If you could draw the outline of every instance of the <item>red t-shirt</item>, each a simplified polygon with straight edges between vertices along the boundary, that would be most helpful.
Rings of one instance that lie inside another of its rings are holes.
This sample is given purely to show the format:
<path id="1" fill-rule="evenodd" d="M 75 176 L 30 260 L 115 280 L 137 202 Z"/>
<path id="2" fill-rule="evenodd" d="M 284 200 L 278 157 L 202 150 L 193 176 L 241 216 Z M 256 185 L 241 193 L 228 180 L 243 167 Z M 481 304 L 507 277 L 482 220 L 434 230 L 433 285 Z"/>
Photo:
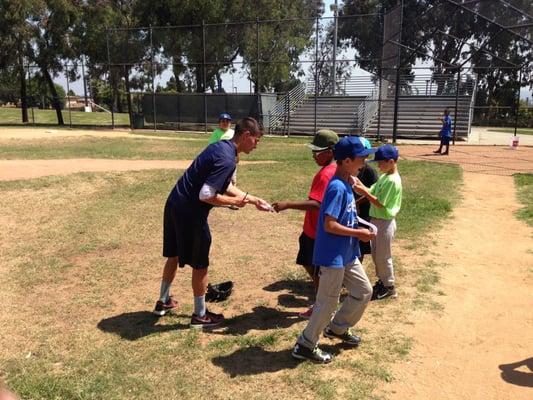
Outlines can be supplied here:
<path id="1" fill-rule="evenodd" d="M 332 163 L 319 170 L 313 179 L 308 198 L 312 200 L 315 200 L 321 203 L 326 189 L 336 170 L 336 163 Z M 319 209 L 314 209 L 306 211 L 304 220 L 303 231 L 309 238 L 315 239 L 319 213 Z"/>

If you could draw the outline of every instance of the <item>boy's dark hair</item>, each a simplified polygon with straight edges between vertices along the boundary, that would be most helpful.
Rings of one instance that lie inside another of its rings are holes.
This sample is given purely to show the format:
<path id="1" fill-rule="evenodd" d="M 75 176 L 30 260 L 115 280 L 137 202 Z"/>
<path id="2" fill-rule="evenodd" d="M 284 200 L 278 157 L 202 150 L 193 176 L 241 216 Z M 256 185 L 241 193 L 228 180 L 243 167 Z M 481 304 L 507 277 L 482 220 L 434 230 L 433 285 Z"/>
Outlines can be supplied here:
<path id="1" fill-rule="evenodd" d="M 444 109 L 444 114 L 447 115 L 449 115 L 449 109 L 447 108 Z"/>
<path id="2" fill-rule="evenodd" d="M 237 122 L 235 126 L 235 130 L 234 137 L 238 137 L 243 133 L 247 131 L 254 135 L 258 136 L 262 136 L 262 132 L 258 122 L 254 118 L 250 117 L 245 117 Z"/>

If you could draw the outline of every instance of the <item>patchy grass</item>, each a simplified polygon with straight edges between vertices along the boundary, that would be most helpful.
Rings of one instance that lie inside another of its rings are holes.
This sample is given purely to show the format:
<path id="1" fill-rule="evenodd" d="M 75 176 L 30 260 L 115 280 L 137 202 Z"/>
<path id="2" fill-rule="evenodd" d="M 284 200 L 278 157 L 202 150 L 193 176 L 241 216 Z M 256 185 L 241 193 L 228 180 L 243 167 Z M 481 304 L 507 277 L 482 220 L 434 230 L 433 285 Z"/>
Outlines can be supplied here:
<path id="1" fill-rule="evenodd" d="M 307 306 L 312 290 L 303 269 L 293 264 L 304 213 L 296 211 L 278 214 L 259 213 L 250 206 L 238 211 L 214 209 L 210 217 L 213 239 L 210 274 L 211 282 L 234 279 L 236 289 L 229 301 L 211 306 L 215 312 L 225 312 L 229 323 L 209 334 L 188 329 L 192 307 L 189 270 L 179 270 L 172 290 L 181 303 L 179 310 L 160 320 L 150 314 L 158 290 L 163 259 L 160 255 L 162 211 L 166 196 L 180 173 L 169 169 L 122 173 L 85 173 L 12 182 L 0 182 L 2 277 L 0 284 L 0 377 L 24 399 L 63 399 L 220 398 L 243 399 L 316 398 L 379 399 L 381 385 L 394 379 L 390 365 L 408 354 L 412 340 L 401 333 L 418 293 L 438 296 L 438 265 L 419 267 L 397 261 L 398 274 L 406 288 L 415 288 L 413 292 L 404 291 L 398 300 L 371 303 L 357 330 L 364 339 L 359 349 L 348 349 L 336 341 L 323 339 L 320 344 L 337 357 L 328 367 L 294 361 L 289 352 L 305 323 L 296 314 Z M 278 164 L 239 166 L 239 186 L 271 201 L 305 198 L 316 167 L 301 139 L 264 138 L 258 150 L 248 158 L 279 160 Z M 402 161 L 400 167 L 406 191 L 399 229 L 406 238 L 419 237 L 449 214 L 461 177 L 454 167 Z M 62 140 L 53 142 L 1 143 L 0 154 L 23 155 L 29 158 L 54 157 L 54 145 L 64 157 L 191 158 L 204 144 L 194 140 Z M 28 292 L 35 301 L 27 308 Z M 206 383 L 198 381 L 198 370 Z M 428 219 L 424 214 L 429 209 L 432 213 Z"/>
<path id="2" fill-rule="evenodd" d="M 87 113 L 80 111 L 71 111 L 69 115 L 68 109 L 64 109 L 62 112 L 64 123 L 68 126 L 72 120 L 72 125 L 84 125 L 107 126 L 112 126 L 112 121 L 111 114 L 104 112 L 95 112 Z M 34 108 L 28 110 L 28 116 L 30 124 L 43 125 L 57 125 L 57 116 L 55 110 L 43 110 Z M 27 125 L 22 123 L 22 113 L 21 109 L 11 108 L 4 108 L 0 107 L 0 125 Z M 129 126 L 129 113 L 114 113 L 115 125 Z"/>
<path id="3" fill-rule="evenodd" d="M 191 160 L 207 146 L 207 137 L 204 141 L 195 134 L 180 135 L 174 140 L 166 140 L 138 138 L 110 138 L 80 137 L 41 139 L 32 141 L 14 139 L 0 140 L 0 159 L 58 159 L 83 158 L 134 159 L 184 160 Z M 261 151 L 240 157 L 244 160 L 306 161 L 311 161 L 311 152 L 303 145 L 307 142 L 300 139 L 291 139 L 286 142 L 278 138 L 266 137 L 261 140 L 260 147 Z"/>
<path id="4" fill-rule="evenodd" d="M 462 182 L 462 170 L 458 165 L 408 161 L 400 161 L 399 166 L 399 171 L 402 178 L 403 191 L 402 208 L 397 218 L 398 232 L 398 237 L 413 239 L 435 228 L 450 215 L 453 208 L 460 199 L 458 190 Z"/>
<path id="5" fill-rule="evenodd" d="M 514 177 L 515 184 L 517 188 L 517 194 L 518 200 L 522 203 L 524 207 L 517 211 L 517 217 L 525 221 L 529 226 L 533 226 L 533 174 L 515 174 Z"/>

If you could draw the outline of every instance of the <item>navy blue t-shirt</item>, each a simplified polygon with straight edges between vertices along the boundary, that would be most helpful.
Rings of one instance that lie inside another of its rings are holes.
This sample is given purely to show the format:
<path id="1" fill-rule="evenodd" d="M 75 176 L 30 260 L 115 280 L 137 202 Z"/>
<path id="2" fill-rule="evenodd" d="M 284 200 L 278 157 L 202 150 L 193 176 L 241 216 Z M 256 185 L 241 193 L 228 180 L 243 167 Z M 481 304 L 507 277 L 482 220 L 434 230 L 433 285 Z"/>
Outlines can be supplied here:
<path id="1" fill-rule="evenodd" d="M 332 234 L 325 231 L 324 224 L 326 215 L 333 217 L 339 223 L 350 228 L 358 228 L 356 208 L 353 192 L 348 182 L 334 176 L 330 181 L 323 198 L 321 205 L 313 256 L 313 264 L 323 267 L 338 268 L 342 268 L 353 261 L 362 254 L 360 254 L 359 242 L 357 238 Z"/>
<path id="2" fill-rule="evenodd" d="M 200 153 L 177 182 L 170 194 L 169 201 L 186 211 L 188 217 L 199 218 L 207 218 L 209 212 L 213 206 L 199 199 L 199 193 L 203 185 L 207 184 L 214 188 L 216 192 L 222 194 L 227 190 L 236 167 L 237 150 L 233 141 L 219 141 L 208 146 Z"/>

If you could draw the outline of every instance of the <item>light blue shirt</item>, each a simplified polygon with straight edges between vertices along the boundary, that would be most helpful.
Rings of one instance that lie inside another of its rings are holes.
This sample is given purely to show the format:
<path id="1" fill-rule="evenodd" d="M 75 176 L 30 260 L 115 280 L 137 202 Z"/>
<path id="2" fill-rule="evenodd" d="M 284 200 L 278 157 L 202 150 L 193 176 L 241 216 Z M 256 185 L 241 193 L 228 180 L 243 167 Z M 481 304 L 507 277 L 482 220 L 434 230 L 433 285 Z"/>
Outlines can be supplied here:
<path id="1" fill-rule="evenodd" d="M 353 261 L 360 256 L 359 242 L 356 237 L 343 236 L 329 233 L 324 230 L 325 217 L 329 216 L 334 218 L 342 225 L 352 228 L 358 228 L 355 200 L 352 189 L 348 183 L 336 176 L 334 176 L 328 185 L 321 204 L 313 255 L 313 264 L 319 266 L 334 268 L 342 268 Z"/>

